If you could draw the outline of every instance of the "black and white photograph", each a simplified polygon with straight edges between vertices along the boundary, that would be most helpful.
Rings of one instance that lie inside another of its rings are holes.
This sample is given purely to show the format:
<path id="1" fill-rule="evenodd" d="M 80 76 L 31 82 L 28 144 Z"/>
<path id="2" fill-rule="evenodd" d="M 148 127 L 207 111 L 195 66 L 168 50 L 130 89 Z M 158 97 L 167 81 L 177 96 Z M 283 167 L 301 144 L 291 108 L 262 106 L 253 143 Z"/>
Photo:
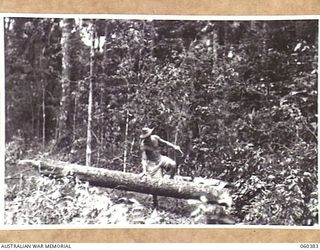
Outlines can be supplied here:
<path id="1" fill-rule="evenodd" d="M 281 18 L 277 19 L 198 18 L 154 16 L 108 17 L 94 17 L 77 15 L 19 16 L 3 16 L 5 104 L 4 224 L 19 226 L 61 225 L 85 227 L 91 225 L 103 227 L 124 226 L 139 227 L 147 225 L 164 226 L 174 225 L 199 226 L 219 225 L 240 226 L 304 226 L 308 228 L 319 226 L 318 211 L 318 102 L 318 19 Z"/>

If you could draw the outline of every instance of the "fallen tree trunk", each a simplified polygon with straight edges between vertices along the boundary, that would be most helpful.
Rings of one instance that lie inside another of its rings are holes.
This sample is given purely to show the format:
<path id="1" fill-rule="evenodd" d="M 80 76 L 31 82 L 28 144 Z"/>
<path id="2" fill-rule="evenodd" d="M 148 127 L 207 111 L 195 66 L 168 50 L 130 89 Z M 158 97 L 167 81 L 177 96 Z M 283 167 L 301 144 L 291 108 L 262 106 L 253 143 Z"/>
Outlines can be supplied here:
<path id="1" fill-rule="evenodd" d="M 196 184 L 192 182 L 181 181 L 162 178 L 163 179 L 153 178 L 147 176 L 141 178 L 139 174 L 126 173 L 118 171 L 114 171 L 101 168 L 91 167 L 63 162 L 57 161 L 22 160 L 18 164 L 23 165 L 31 166 L 39 170 L 39 173 L 48 176 L 56 178 L 69 175 L 73 175 L 82 181 L 87 181 L 90 185 L 123 190 L 170 197 L 188 199 L 199 199 L 204 196 L 208 203 L 215 203 L 223 205 L 230 206 L 232 202 L 231 197 L 227 189 L 223 188 L 223 185 L 216 185 Z"/>

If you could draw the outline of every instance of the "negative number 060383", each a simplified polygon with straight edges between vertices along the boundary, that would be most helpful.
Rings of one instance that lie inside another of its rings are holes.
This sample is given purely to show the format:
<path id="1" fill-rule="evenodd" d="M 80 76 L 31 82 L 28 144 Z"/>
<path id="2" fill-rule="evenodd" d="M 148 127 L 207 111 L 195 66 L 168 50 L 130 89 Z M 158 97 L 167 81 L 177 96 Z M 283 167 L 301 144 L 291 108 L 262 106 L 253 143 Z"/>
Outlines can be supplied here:
<path id="1" fill-rule="evenodd" d="M 306 244 L 300 244 L 300 248 L 309 249 L 314 249 L 318 248 L 318 244 L 308 244 L 304 243 Z"/>

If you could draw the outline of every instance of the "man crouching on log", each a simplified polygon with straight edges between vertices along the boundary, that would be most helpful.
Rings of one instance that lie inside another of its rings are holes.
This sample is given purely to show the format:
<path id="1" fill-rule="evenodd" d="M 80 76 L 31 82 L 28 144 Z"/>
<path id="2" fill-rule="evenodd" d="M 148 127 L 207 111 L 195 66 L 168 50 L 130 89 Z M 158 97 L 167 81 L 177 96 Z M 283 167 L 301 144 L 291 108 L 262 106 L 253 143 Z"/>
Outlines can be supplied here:
<path id="1" fill-rule="evenodd" d="M 154 129 L 146 128 L 142 128 L 142 134 L 140 135 L 141 143 L 140 145 L 142 153 L 142 163 L 143 171 L 142 176 L 146 175 L 150 175 L 151 177 L 162 178 L 163 176 L 163 168 L 168 169 L 170 174 L 170 179 L 173 179 L 176 172 L 177 167 L 176 162 L 172 159 L 166 156 L 160 154 L 159 146 L 159 142 L 171 147 L 183 154 L 179 146 L 173 144 L 169 142 L 164 140 L 157 135 L 153 135 L 152 133 Z"/>
<path id="2" fill-rule="evenodd" d="M 141 142 L 140 146 L 142 153 L 142 164 L 143 172 L 141 177 L 148 175 L 155 178 L 163 178 L 163 168 L 169 169 L 170 179 L 173 179 L 176 172 L 177 165 L 174 160 L 166 156 L 160 154 L 159 143 L 160 142 L 177 150 L 183 155 L 183 153 L 180 148 L 180 147 L 169 142 L 164 140 L 158 136 L 152 134 L 154 129 L 147 128 L 143 128 L 140 136 Z M 158 203 L 157 196 L 153 194 L 153 206 L 156 210 L 158 207 Z"/>

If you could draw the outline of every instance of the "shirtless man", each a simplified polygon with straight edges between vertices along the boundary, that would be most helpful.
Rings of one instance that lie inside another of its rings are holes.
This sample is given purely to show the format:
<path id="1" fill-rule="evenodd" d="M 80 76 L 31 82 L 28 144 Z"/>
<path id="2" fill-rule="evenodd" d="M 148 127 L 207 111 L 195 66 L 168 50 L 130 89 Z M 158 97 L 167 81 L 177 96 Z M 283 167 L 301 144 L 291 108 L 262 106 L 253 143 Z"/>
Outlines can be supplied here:
<path id="1" fill-rule="evenodd" d="M 158 136 L 152 134 L 154 129 L 146 128 L 142 128 L 142 134 L 140 135 L 141 143 L 140 145 L 142 153 L 142 163 L 143 171 L 142 176 L 147 174 L 152 177 L 163 178 L 163 168 L 169 169 L 170 179 L 173 179 L 176 172 L 176 166 L 177 168 L 176 162 L 172 159 L 166 156 L 160 154 L 159 143 L 162 143 L 173 148 L 183 154 L 179 146 L 173 144 L 169 142 L 164 140 Z"/>

